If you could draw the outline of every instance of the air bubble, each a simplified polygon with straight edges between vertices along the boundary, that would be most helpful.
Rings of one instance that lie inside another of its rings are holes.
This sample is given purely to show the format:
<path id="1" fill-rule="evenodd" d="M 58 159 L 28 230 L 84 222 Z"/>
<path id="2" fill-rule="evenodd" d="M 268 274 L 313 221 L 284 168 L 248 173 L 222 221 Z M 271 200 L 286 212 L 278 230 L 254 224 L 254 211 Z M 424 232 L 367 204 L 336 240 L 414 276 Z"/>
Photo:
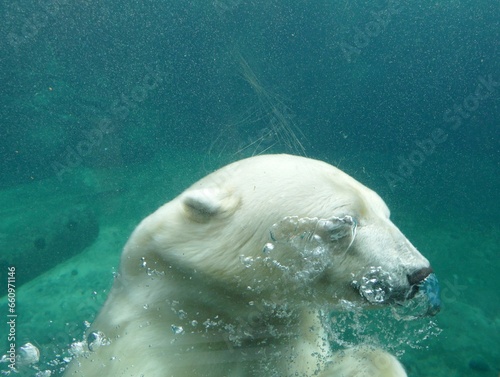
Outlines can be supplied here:
<path id="1" fill-rule="evenodd" d="M 355 222 L 350 216 L 338 217 L 332 217 L 327 219 L 292 216 L 288 216 L 273 225 L 270 230 L 270 237 L 273 242 L 266 243 L 263 248 L 265 253 L 271 246 L 274 250 L 280 248 L 292 249 L 295 253 L 289 253 L 285 255 L 299 255 L 300 259 L 285 256 L 278 262 L 267 257 L 263 259 L 267 266 L 277 268 L 285 273 L 289 278 L 298 282 L 307 283 L 321 276 L 335 261 L 332 257 L 343 256 L 353 242 L 355 235 Z"/>
<path id="2" fill-rule="evenodd" d="M 75 342 L 71 344 L 69 351 L 71 354 L 77 357 L 81 356 L 83 355 L 85 351 L 84 349 L 85 343 L 83 342 Z"/>
<path id="3" fill-rule="evenodd" d="M 252 257 L 247 257 L 241 256 L 240 259 L 244 266 L 247 268 L 251 267 L 254 261 Z"/>
<path id="4" fill-rule="evenodd" d="M 88 347 L 90 351 L 94 351 L 101 347 L 102 346 L 106 346 L 110 344 L 110 342 L 102 332 L 98 331 L 97 332 L 93 332 L 88 335 L 87 340 Z"/>
<path id="5" fill-rule="evenodd" d="M 184 330 L 182 326 L 171 325 L 171 330 L 172 328 L 173 333 L 177 335 L 185 333 L 184 332 Z"/>
<path id="6" fill-rule="evenodd" d="M 35 377 L 48 377 L 52 376 L 52 372 L 49 370 L 46 370 L 42 371 L 38 371 L 35 375 Z"/>
<path id="7" fill-rule="evenodd" d="M 148 276 L 160 276 L 160 277 L 165 275 L 165 272 L 163 271 L 159 271 L 155 269 L 147 268 L 146 272 Z"/>
<path id="8" fill-rule="evenodd" d="M 217 326 L 218 323 L 212 320 L 208 319 L 207 320 L 203 322 L 203 324 L 207 330 L 208 329 L 211 327 L 213 327 Z"/>
<path id="9" fill-rule="evenodd" d="M 267 243 L 264 245 L 263 252 L 265 254 L 269 254 L 273 249 L 274 251 L 275 245 L 273 243 Z"/>
<path id="10" fill-rule="evenodd" d="M 40 352 L 38 348 L 29 342 L 24 345 L 20 347 L 18 353 L 17 358 L 18 356 L 18 362 L 23 365 L 29 365 L 33 364 L 38 363 L 40 356 Z"/>
<path id="11" fill-rule="evenodd" d="M 375 304 L 381 304 L 389 300 L 393 292 L 393 284 L 392 279 L 389 273 L 385 271 L 380 267 L 374 267 L 372 266 L 367 268 L 366 272 L 362 273 L 361 277 L 353 281 L 353 283 L 358 289 L 361 295 L 369 302 Z"/>

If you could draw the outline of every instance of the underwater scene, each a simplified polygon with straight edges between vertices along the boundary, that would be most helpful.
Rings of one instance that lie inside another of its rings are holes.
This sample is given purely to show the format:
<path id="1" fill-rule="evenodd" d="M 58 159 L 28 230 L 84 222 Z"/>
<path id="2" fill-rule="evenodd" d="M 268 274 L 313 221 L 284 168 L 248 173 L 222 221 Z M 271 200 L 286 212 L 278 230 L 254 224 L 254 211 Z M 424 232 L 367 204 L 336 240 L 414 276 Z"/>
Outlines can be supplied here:
<path id="1" fill-rule="evenodd" d="M 182 377 L 187 376 L 500 377 L 500 2 L 489 0 L 408 0 L 169 0 L 119 1 L 15 0 L 2 3 L 0 37 L 0 376 L 85 376 Z"/>

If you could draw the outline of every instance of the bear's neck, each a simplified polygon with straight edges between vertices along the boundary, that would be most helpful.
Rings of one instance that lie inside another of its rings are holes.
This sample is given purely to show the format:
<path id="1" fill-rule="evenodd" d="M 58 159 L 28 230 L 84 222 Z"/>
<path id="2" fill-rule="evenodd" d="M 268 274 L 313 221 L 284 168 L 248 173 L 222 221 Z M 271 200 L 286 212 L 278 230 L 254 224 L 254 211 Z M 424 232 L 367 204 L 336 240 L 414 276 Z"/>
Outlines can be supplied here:
<path id="1" fill-rule="evenodd" d="M 148 313 L 148 323 L 160 321 L 160 328 L 167 328 L 174 335 L 199 335 L 220 339 L 220 341 L 229 342 L 235 347 L 246 346 L 250 343 L 263 343 L 271 344 L 275 341 L 283 342 L 283 338 L 296 336 L 295 332 L 298 327 L 300 314 L 298 310 L 288 308 L 286 304 L 273 301 L 270 297 L 240 288 L 219 283 L 196 271 L 188 271 L 173 267 L 169 267 L 162 272 L 147 270 L 127 280 L 121 276 L 115 284 L 124 292 L 137 292 L 137 289 L 127 289 L 127 285 L 131 284 L 136 287 L 141 284 L 145 287 L 140 292 L 148 292 L 140 297 L 130 297 L 128 302 L 136 308 L 130 314 L 137 319 L 139 312 L 143 318 L 145 309 Z"/>

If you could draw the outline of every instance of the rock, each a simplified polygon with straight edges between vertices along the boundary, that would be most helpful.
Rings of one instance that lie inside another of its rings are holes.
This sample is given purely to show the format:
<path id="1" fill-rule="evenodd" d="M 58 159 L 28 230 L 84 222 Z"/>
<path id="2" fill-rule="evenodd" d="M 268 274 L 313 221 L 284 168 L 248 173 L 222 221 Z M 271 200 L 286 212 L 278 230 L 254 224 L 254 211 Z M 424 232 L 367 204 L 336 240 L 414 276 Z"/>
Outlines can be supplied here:
<path id="1" fill-rule="evenodd" d="M 3 237 L 0 238 L 0 280 L 7 282 L 7 266 L 14 266 L 16 270 L 15 275 L 15 282 L 16 288 L 40 275 L 60 263 L 78 254 L 95 241 L 99 233 L 99 226 L 96 215 L 87 206 L 80 205 L 69 208 L 37 210 L 16 216 L 14 220 L 2 224 L 0 231 Z M 0 296 L 4 295 L 6 291 L 1 291 Z"/>
<path id="2" fill-rule="evenodd" d="M 483 358 L 479 357 L 475 357 L 470 360 L 468 365 L 470 369 L 483 372 L 490 371 L 491 369 L 489 365 Z"/>

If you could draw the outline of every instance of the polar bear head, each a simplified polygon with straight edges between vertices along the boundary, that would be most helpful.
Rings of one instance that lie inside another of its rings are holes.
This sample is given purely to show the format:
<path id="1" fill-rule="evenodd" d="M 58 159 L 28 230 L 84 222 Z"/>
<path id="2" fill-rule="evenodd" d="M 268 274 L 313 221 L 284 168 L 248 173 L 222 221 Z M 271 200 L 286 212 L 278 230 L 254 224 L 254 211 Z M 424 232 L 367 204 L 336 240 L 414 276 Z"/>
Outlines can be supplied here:
<path id="1" fill-rule="evenodd" d="M 390 220 L 390 212 L 383 200 L 375 193 L 335 167 L 320 161 L 289 155 L 262 155 L 233 163 L 209 175 L 196 183 L 174 200 L 166 204 L 144 220 L 133 233 L 122 256 L 122 275 L 129 279 L 139 275 L 144 265 L 154 272 L 182 271 L 183 279 L 189 280 L 194 276 L 202 276 L 204 284 L 222 286 L 228 297 L 245 297 L 246 301 L 263 298 L 274 302 L 335 303 L 341 300 L 364 302 L 370 305 L 388 304 L 412 298 L 418 290 L 427 292 L 428 313 L 434 314 L 438 310 L 437 285 L 429 263 Z"/>

